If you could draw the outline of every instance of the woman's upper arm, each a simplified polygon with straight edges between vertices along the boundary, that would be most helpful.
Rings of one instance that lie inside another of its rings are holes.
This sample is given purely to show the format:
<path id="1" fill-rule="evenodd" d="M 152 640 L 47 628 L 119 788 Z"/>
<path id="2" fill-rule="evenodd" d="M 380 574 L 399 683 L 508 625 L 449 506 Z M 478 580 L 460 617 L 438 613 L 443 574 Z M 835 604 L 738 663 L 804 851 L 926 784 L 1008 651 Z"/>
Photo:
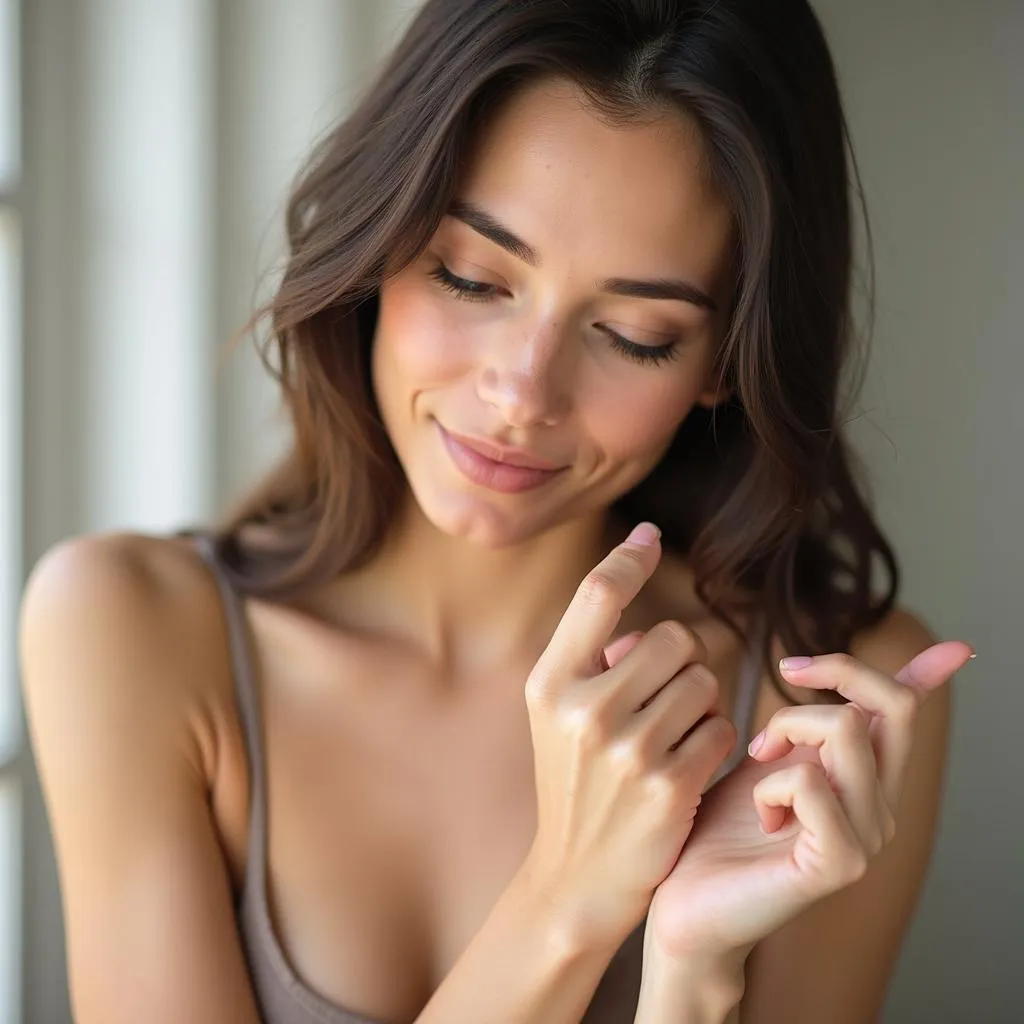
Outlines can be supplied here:
<path id="1" fill-rule="evenodd" d="M 896 819 L 897 834 L 860 881 L 816 905 L 756 947 L 748 963 L 747 989 L 742 1006 L 743 1021 L 829 1022 L 856 1024 L 876 1020 L 927 870 L 940 810 L 950 713 L 950 684 L 930 694 L 918 713 L 913 750 Z M 851 648 L 852 655 L 891 676 L 936 640 L 919 618 L 899 609 Z"/>
<path id="2" fill-rule="evenodd" d="M 77 1024 L 257 1024 L 258 1016 L 236 930 L 229 877 L 209 809 L 206 759 L 196 722 L 200 715 L 196 664 L 167 595 L 130 538 L 94 537 L 65 542 L 47 554 L 33 572 L 23 598 L 20 629 L 22 678 L 31 737 L 52 827 L 61 880 L 72 1000 Z"/>

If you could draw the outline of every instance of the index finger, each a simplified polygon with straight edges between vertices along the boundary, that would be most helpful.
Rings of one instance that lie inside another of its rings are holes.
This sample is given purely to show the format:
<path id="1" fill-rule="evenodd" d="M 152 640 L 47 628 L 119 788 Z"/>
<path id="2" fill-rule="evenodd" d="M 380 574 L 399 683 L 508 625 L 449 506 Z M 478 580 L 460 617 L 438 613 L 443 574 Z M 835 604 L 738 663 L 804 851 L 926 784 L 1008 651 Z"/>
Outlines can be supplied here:
<path id="1" fill-rule="evenodd" d="M 563 676 L 599 675 L 607 666 L 602 663 L 602 652 L 619 622 L 623 611 L 633 600 L 653 573 L 660 559 L 659 530 L 652 524 L 644 522 L 635 527 L 627 539 L 612 550 L 582 581 L 535 668 L 549 684 L 559 682 Z"/>
<path id="2" fill-rule="evenodd" d="M 931 646 L 917 655 L 892 678 L 845 653 L 825 654 L 812 659 L 809 664 L 794 671 L 785 669 L 787 681 L 795 685 L 817 689 L 834 689 L 872 717 L 870 729 L 879 765 L 879 777 L 890 806 L 896 806 L 913 743 L 913 724 L 917 709 L 928 693 L 950 677 L 969 657 L 970 647 L 959 642 L 943 642 Z"/>

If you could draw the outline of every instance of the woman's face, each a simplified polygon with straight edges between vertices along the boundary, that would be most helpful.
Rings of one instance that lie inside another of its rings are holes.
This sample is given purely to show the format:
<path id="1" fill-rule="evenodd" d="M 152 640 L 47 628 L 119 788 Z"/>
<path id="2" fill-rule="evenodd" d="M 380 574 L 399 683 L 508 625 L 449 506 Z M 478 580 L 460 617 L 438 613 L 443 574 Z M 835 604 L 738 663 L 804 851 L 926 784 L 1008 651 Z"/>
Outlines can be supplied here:
<path id="1" fill-rule="evenodd" d="M 373 385 L 387 431 L 421 510 L 439 529 L 491 547 L 517 543 L 570 519 L 599 512 L 645 477 L 663 456 L 677 428 L 695 404 L 714 405 L 712 362 L 726 324 L 732 231 L 728 207 L 708 184 L 699 135 L 677 114 L 643 125 L 611 128 L 587 108 L 575 85 L 547 80 L 516 95 L 480 139 L 457 192 L 457 201 L 419 258 L 383 285 L 373 352 Z M 452 433 L 505 449 L 510 463 L 526 452 L 556 468 L 548 472 L 528 472 L 474 457 L 449 439 Z"/>

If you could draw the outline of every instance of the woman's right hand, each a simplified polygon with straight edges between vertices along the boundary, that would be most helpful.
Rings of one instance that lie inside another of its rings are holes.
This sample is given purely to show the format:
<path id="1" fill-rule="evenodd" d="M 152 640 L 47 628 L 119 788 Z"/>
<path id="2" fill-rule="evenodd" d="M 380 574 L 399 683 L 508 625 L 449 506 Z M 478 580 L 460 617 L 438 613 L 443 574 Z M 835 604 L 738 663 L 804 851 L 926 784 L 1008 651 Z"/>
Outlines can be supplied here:
<path id="1" fill-rule="evenodd" d="M 733 724 L 718 712 L 718 681 L 702 663 L 707 653 L 699 637 L 678 622 L 662 621 L 643 635 L 632 634 L 608 644 L 622 614 L 655 570 L 661 554 L 657 531 L 643 523 L 585 577 L 525 685 L 533 744 L 538 805 L 537 833 L 522 870 L 531 887 L 562 914 L 573 934 L 588 943 L 616 947 L 644 919 L 654 891 L 673 867 L 690 832 L 702 791 L 737 739 Z"/>

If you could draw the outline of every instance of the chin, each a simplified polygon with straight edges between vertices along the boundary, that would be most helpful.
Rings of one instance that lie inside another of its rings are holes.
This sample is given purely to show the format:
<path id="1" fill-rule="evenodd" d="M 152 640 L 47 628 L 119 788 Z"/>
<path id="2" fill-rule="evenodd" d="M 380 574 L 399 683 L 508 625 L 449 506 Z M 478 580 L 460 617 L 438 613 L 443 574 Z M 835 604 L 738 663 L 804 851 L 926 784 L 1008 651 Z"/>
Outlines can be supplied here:
<path id="1" fill-rule="evenodd" d="M 429 495 L 413 487 L 413 494 L 422 513 L 439 531 L 449 536 L 461 538 L 474 546 L 491 549 L 499 549 L 516 545 L 543 531 L 544 527 L 522 509 L 504 509 L 486 499 L 451 492 L 441 493 L 431 487 Z"/>

